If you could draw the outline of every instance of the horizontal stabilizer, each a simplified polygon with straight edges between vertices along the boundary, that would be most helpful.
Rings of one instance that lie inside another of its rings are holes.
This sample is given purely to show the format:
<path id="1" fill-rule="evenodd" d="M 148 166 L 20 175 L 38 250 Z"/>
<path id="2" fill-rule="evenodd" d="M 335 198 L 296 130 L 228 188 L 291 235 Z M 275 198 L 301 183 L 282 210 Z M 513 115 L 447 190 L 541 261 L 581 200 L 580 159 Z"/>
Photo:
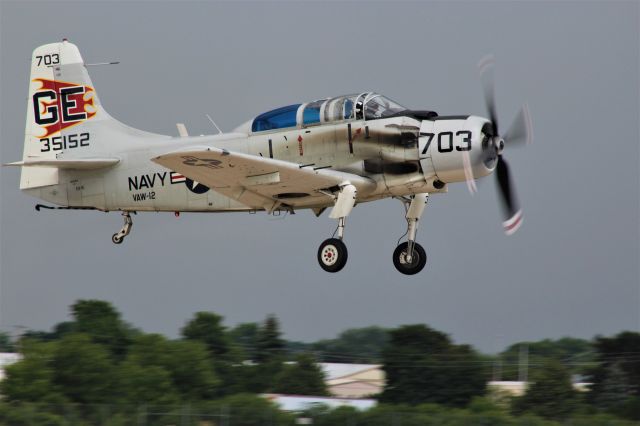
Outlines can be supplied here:
<path id="1" fill-rule="evenodd" d="M 117 164 L 120 160 L 116 158 L 94 158 L 72 159 L 52 159 L 29 159 L 28 160 L 4 164 L 4 166 L 35 167 L 45 167 L 63 169 L 90 170 L 111 167 Z"/>

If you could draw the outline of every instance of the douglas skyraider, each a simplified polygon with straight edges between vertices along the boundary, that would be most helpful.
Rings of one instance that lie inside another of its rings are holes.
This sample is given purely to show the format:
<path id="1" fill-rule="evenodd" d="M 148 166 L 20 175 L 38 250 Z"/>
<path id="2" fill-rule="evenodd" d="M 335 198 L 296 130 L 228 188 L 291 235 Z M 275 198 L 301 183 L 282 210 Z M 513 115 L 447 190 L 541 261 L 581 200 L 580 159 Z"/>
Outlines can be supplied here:
<path id="1" fill-rule="evenodd" d="M 187 212 L 231 212 L 263 210 L 269 213 L 310 209 L 318 216 L 330 207 L 329 217 L 337 220 L 337 232 L 319 246 L 318 260 L 324 271 L 335 272 L 341 270 L 347 262 L 347 249 L 343 241 L 346 219 L 356 204 L 393 197 L 405 204 L 407 225 L 406 240 L 393 252 L 393 263 L 400 273 L 414 274 L 422 270 L 428 260 L 425 251 L 415 240 L 419 221 L 431 193 L 446 193 L 448 183 L 466 182 L 470 190 L 475 191 L 475 179 L 495 173 L 504 210 L 504 225 L 507 235 L 515 232 L 522 223 L 522 212 L 516 200 L 506 161 L 502 155 L 505 146 L 529 142 L 531 138 L 531 123 L 526 105 L 521 109 L 510 128 L 503 136 L 499 133 L 493 91 L 492 60 L 480 64 L 489 119 L 468 115 L 440 116 L 434 111 L 410 110 L 382 95 L 372 92 L 356 93 L 281 107 L 259 115 L 227 133 L 205 136 L 188 136 L 185 126 L 178 123 L 179 137 L 160 135 L 134 129 L 112 118 L 102 106 L 77 46 L 64 40 L 36 48 L 32 56 L 23 159 L 8 165 L 21 167 L 20 189 L 33 196 L 66 209 L 91 209 L 122 212 L 125 224 L 111 239 L 119 245 L 131 231 L 131 212 L 148 211 Z"/>

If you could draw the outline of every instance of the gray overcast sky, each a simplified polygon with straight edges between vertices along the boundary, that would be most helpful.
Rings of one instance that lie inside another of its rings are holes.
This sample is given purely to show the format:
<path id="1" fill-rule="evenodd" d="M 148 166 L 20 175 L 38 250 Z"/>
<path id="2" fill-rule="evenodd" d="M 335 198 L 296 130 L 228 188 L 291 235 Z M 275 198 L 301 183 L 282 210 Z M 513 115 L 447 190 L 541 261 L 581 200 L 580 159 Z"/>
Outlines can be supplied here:
<path id="1" fill-rule="evenodd" d="M 267 313 L 278 314 L 287 338 L 308 341 L 330 337 L 349 327 L 426 323 L 484 351 L 494 352 L 515 341 L 566 336 L 586 337 L 640 329 L 639 120 L 639 2 L 421 2 L 333 3 L 97 2 L 47 3 L 0 2 L 0 161 L 21 160 L 31 50 L 39 45 L 68 38 L 79 46 L 86 63 L 119 60 L 121 65 L 90 68 L 93 82 L 108 112 L 131 126 L 160 133 L 176 134 L 175 123 L 184 121 L 192 134 L 214 133 L 204 114 L 209 113 L 225 131 L 261 112 L 287 103 L 374 89 L 411 108 L 433 109 L 443 114 L 485 114 L 476 64 L 486 53 L 495 53 L 498 111 L 505 129 L 523 102 L 528 101 L 533 118 L 535 143 L 527 148 L 506 150 L 525 212 L 524 226 L 513 238 L 504 237 L 492 176 L 480 182 L 480 192 L 471 197 L 464 184 L 452 185 L 449 194 L 432 196 L 417 237 L 430 255 L 426 270 L 414 277 L 401 276 L 392 266 L 391 253 L 406 227 L 400 202 L 388 200 L 358 206 L 348 220 L 346 235 L 350 262 L 340 274 L 323 273 L 315 259 L 318 244 L 332 233 L 336 224 L 325 215 L 318 219 L 306 211 L 282 218 L 248 214 L 182 215 L 146 213 L 134 217 L 133 233 L 122 246 L 114 246 L 109 237 L 122 225 L 119 213 L 34 211 L 36 201 L 18 191 L 19 169 L 1 169 L 0 329 L 12 332 L 15 325 L 44 330 L 68 318 L 68 306 L 81 297 L 111 300 L 129 321 L 147 331 L 174 335 L 195 310 L 212 310 L 225 316 L 227 324 L 262 320 Z"/>

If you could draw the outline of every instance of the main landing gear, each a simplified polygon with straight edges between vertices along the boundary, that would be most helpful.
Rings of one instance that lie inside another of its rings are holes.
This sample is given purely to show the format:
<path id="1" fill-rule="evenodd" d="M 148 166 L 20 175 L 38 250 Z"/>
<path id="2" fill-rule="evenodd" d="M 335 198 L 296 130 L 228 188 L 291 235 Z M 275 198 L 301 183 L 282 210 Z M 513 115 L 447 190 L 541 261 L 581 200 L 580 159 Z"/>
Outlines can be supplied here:
<path id="1" fill-rule="evenodd" d="M 415 241 L 418 227 L 418 222 L 424 211 L 430 194 L 423 193 L 414 195 L 410 198 L 400 197 L 406 208 L 407 232 L 406 231 L 407 241 L 398 245 L 393 254 L 393 263 L 397 270 L 406 275 L 418 274 L 425 266 L 427 261 L 427 255 L 422 246 Z M 345 222 L 355 203 L 357 191 L 352 184 L 343 185 L 335 199 L 335 203 L 329 218 L 338 219 L 337 238 L 333 237 L 326 240 L 319 247 L 317 257 L 319 263 L 323 270 L 334 273 L 343 269 L 346 264 L 348 257 L 347 248 L 343 241 Z"/>
<path id="2" fill-rule="evenodd" d="M 132 225 L 132 220 L 129 212 L 123 210 L 122 215 L 124 219 L 124 224 L 122 228 L 116 233 L 112 235 L 112 242 L 116 244 L 121 244 L 126 236 L 130 233 Z"/>
<path id="3" fill-rule="evenodd" d="M 346 218 L 353 208 L 356 199 L 357 191 L 354 185 L 350 184 L 341 185 L 340 191 L 335 199 L 335 204 L 330 214 L 330 218 L 334 219 L 338 219 L 337 238 L 332 237 L 324 241 L 320 246 L 318 250 L 318 261 L 322 269 L 328 272 L 337 272 L 343 269 L 346 264 L 348 257 L 348 253 L 347 248 L 343 241 L 345 222 Z"/>
<path id="4" fill-rule="evenodd" d="M 415 241 L 419 219 L 424 211 L 428 200 L 428 194 L 417 194 L 410 199 L 401 198 L 407 209 L 406 218 L 408 227 L 405 235 L 407 235 L 407 241 L 398 245 L 393 254 L 393 261 L 394 265 L 398 271 L 406 275 L 412 275 L 421 271 L 426 264 L 427 260 L 426 253 L 422 246 Z"/>

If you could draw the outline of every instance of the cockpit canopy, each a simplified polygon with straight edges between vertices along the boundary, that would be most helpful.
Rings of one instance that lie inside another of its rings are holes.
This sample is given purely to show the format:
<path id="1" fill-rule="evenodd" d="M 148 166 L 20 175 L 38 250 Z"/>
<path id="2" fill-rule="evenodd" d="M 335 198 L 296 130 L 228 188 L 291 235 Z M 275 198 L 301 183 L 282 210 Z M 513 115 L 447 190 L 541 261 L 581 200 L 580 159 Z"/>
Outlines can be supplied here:
<path id="1" fill-rule="evenodd" d="M 251 127 L 252 132 L 257 132 L 296 127 L 307 127 L 326 123 L 357 119 L 373 120 L 392 116 L 406 110 L 406 108 L 383 96 L 372 92 L 348 95 L 319 100 L 303 104 L 296 104 L 283 107 L 266 112 L 256 117 L 253 121 Z"/>

